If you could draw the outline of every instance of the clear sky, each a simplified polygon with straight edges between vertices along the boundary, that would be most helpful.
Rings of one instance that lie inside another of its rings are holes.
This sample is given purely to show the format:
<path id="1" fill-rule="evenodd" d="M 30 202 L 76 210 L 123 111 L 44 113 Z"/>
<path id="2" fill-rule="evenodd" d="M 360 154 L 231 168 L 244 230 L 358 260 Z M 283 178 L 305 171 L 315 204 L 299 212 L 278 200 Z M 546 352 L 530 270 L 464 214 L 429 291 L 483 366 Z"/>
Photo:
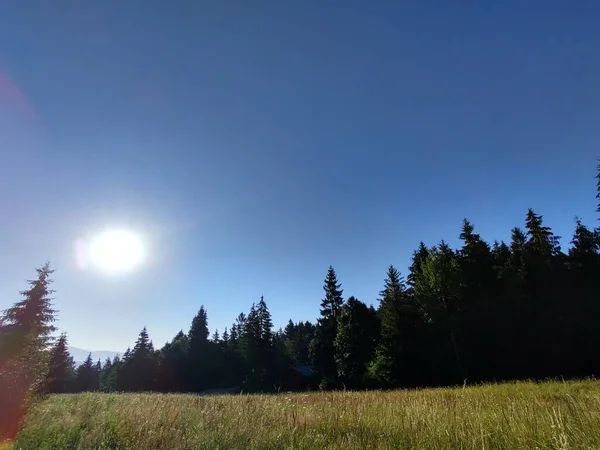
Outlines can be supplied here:
<path id="1" fill-rule="evenodd" d="M 600 2 L 594 1 L 301 1 L 145 1 L 7 0 L 1 4 L 0 22 L 0 309 L 13 303 L 36 267 L 48 259 L 54 264 L 60 329 L 68 332 L 72 346 L 119 351 L 133 343 L 144 324 L 158 347 L 188 325 L 201 303 L 208 309 L 211 329 L 222 329 L 264 294 L 277 327 L 292 319 L 316 319 L 326 268 L 332 263 L 347 294 L 375 303 L 389 263 L 405 270 L 420 239 L 431 245 L 443 238 L 457 246 L 462 217 L 468 217 L 486 240 L 508 238 L 511 226 L 522 225 L 527 208 L 532 206 L 567 243 L 577 214 L 589 225 L 596 223 L 593 175 L 600 146 Z M 113 276 L 77 267 L 73 244 L 103 229 L 117 227 L 139 232 L 147 245 L 148 260 L 135 272 Z"/>

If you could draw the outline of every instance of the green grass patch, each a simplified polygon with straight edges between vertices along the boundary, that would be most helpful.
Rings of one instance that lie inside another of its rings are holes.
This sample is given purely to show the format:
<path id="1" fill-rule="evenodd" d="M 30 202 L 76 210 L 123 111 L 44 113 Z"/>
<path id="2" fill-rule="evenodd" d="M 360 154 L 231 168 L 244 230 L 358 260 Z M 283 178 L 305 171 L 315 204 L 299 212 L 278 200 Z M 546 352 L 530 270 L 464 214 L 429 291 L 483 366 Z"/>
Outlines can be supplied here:
<path id="1" fill-rule="evenodd" d="M 519 383 L 460 388 L 383 392 L 351 392 L 206 397 L 191 395 L 143 394 L 87 394 L 54 396 L 36 406 L 30 413 L 13 449 L 156 449 L 228 449 L 294 449 L 298 450 L 343 449 L 507 449 L 600 449 L 600 381 L 585 382 Z"/>

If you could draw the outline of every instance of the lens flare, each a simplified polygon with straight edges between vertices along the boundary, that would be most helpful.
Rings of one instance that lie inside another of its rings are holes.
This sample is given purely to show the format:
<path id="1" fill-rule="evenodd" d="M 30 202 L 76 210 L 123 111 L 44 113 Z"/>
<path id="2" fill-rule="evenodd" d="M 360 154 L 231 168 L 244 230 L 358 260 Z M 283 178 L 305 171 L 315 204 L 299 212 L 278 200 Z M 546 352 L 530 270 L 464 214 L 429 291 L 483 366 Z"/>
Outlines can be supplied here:
<path id="1" fill-rule="evenodd" d="M 141 239 L 131 232 L 120 230 L 107 231 L 94 238 L 89 244 L 87 253 L 88 253 L 89 262 L 94 266 L 106 272 L 117 273 L 131 270 L 138 266 L 142 261 L 144 256 L 144 248 Z"/>

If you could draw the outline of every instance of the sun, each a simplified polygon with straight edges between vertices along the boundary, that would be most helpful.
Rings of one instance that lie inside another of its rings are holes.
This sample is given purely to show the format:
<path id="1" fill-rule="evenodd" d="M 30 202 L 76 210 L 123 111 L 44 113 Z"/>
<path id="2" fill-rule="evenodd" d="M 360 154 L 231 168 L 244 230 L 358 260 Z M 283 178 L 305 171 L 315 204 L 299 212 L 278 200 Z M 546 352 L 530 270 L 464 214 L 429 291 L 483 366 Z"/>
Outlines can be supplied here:
<path id="1" fill-rule="evenodd" d="M 103 271 L 114 273 L 130 271 L 136 267 L 142 262 L 144 255 L 144 248 L 141 239 L 133 233 L 122 230 L 105 231 L 93 239 L 90 243 L 88 249 L 89 262 Z"/>

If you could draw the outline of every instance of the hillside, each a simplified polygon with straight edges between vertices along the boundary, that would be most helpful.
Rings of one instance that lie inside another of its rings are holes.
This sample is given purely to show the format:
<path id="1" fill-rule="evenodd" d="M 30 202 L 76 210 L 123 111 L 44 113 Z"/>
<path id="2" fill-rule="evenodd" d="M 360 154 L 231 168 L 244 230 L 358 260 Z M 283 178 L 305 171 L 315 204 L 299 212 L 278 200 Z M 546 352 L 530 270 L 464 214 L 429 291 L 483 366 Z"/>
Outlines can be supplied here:
<path id="1" fill-rule="evenodd" d="M 15 444 L 18 449 L 156 449 L 339 449 L 508 449 L 588 449 L 600 447 L 600 381 L 560 383 L 521 383 L 462 388 L 380 392 L 332 392 L 324 393 L 203 397 L 191 395 L 145 394 L 100 394 L 56 395 L 37 406 L 30 414 Z"/>

